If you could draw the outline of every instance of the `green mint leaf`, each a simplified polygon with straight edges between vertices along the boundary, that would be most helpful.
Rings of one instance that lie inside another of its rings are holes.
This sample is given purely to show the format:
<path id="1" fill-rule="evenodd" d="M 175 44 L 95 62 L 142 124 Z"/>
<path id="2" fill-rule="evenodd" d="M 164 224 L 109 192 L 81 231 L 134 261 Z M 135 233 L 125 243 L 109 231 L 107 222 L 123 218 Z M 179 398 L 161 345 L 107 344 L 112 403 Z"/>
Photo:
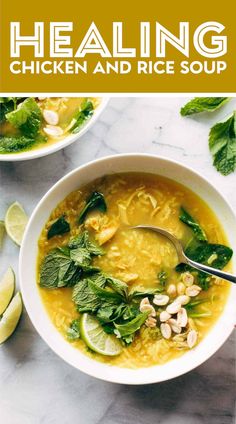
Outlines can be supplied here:
<path id="1" fill-rule="evenodd" d="M 225 104 L 229 99 L 228 97 L 196 97 L 188 102 L 187 104 L 182 107 L 180 112 L 182 116 L 186 116 L 202 112 L 211 112 L 216 110 Z"/>
<path id="2" fill-rule="evenodd" d="M 214 160 L 213 163 L 216 168 L 221 174 L 226 176 L 234 171 L 236 167 L 236 112 L 234 112 L 226 121 L 218 123 L 211 128 L 209 135 L 209 148 Z"/>
<path id="3" fill-rule="evenodd" d="M 162 292 L 163 290 L 162 286 L 157 288 L 152 288 L 142 291 L 134 291 L 130 293 L 129 298 L 132 300 L 140 300 L 141 297 L 151 297 Z"/>
<path id="4" fill-rule="evenodd" d="M 71 265 L 71 258 L 66 255 L 62 253 L 59 249 L 55 249 L 50 252 L 44 259 L 41 265 L 40 274 L 40 286 L 48 288 L 54 288 L 59 286 L 63 286 L 63 279 L 66 274 L 69 270 Z"/>
<path id="5" fill-rule="evenodd" d="M 106 280 L 102 274 L 98 273 L 90 277 L 91 278 L 86 278 L 80 281 L 75 285 L 73 290 L 72 299 L 75 303 L 79 312 L 89 312 L 93 313 L 98 310 L 102 303 L 101 299 L 93 289 L 93 288 L 89 283 L 91 281 L 99 287 L 103 288 L 106 284 Z"/>
<path id="6" fill-rule="evenodd" d="M 90 252 L 85 248 L 81 247 L 77 247 L 79 248 L 73 249 L 70 252 L 70 257 L 75 263 L 81 267 L 86 267 L 90 266 L 92 260 Z"/>
<path id="7" fill-rule="evenodd" d="M 102 248 L 100 247 L 93 241 L 89 238 L 89 234 L 88 231 L 87 231 L 82 232 L 82 233 L 70 240 L 69 245 L 68 245 L 70 249 L 75 249 L 79 247 L 86 248 L 92 256 L 99 256 L 104 254 L 104 252 Z"/>
<path id="8" fill-rule="evenodd" d="M 115 278 L 111 277 L 112 276 L 107 276 L 107 280 L 106 281 L 107 283 L 114 291 L 118 293 L 126 299 L 127 299 L 128 295 L 128 285 L 124 282 Z"/>
<path id="9" fill-rule="evenodd" d="M 149 312 L 144 312 L 146 313 L 141 313 L 136 316 L 135 318 L 128 322 L 124 324 L 116 324 L 115 322 L 115 331 L 114 331 L 117 336 L 117 337 L 122 338 L 129 336 L 133 334 L 138 330 L 140 329 L 140 328 L 145 322 L 149 314 Z"/>

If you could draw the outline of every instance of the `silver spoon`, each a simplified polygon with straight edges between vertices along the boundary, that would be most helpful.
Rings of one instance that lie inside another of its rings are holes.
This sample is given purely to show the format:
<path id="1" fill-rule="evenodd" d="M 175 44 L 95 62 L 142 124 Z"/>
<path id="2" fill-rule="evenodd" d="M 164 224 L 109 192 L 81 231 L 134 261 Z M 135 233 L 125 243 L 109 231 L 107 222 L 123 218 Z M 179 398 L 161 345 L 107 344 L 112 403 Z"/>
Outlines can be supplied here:
<path id="1" fill-rule="evenodd" d="M 184 252 L 183 247 L 180 241 L 173 235 L 170 232 L 159 227 L 147 225 L 138 225 L 131 228 L 134 229 L 145 229 L 153 231 L 162 235 L 169 239 L 176 249 L 179 261 L 181 263 L 187 264 L 191 266 L 208 274 L 211 274 L 216 276 L 234 283 L 236 283 L 236 276 L 235 276 L 231 274 L 209 266 L 196 262 L 187 257 Z"/>

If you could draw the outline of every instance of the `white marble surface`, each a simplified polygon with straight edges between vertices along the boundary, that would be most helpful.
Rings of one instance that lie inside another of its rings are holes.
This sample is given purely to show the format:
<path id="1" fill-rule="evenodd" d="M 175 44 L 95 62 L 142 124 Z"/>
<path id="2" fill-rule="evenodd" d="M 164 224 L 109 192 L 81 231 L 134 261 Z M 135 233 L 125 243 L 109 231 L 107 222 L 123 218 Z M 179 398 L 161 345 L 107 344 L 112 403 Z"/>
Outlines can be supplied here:
<path id="1" fill-rule="evenodd" d="M 32 326 L 25 311 L 18 329 L 10 340 L 0 347 L 0 423 L 5 424 L 116 424 L 235 424 L 235 412 L 234 408 L 236 383 L 235 368 L 235 333 L 210 360 L 189 374 L 168 382 L 157 385 L 134 387 L 111 384 L 99 381 L 75 370 L 58 358 L 39 337 Z M 96 124 L 81 140 L 64 150 L 47 157 L 23 163 L 0 163 L 0 217 L 4 217 L 4 212 L 9 204 L 16 199 L 23 203 L 29 215 L 41 197 L 55 182 L 69 171 L 86 162 L 102 156 L 124 152 L 145 152 L 167 156 L 193 167 L 214 182 L 225 194 L 235 209 L 236 207 L 236 174 L 224 178 L 214 170 L 208 149 L 207 138 L 209 127 L 216 121 L 229 113 L 236 105 L 236 99 L 213 115 L 182 119 L 179 114 L 179 107 L 187 100 L 183 98 L 113 98 Z M 0 273 L 10 264 L 17 270 L 18 248 L 9 240 L 5 240 L 4 248 L 0 254 Z"/>

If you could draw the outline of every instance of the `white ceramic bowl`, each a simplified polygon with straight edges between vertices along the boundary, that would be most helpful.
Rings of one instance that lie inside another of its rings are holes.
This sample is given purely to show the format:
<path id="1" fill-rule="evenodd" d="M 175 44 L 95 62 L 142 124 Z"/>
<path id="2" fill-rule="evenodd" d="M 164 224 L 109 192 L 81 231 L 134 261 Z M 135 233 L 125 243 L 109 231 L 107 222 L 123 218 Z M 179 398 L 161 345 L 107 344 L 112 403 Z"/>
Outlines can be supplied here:
<path id="1" fill-rule="evenodd" d="M 72 134 L 67 136 L 63 139 L 59 141 L 52 144 L 46 144 L 39 148 L 34 150 L 25 151 L 21 153 L 0 154 L 0 161 L 11 161 L 9 162 L 17 161 L 21 161 L 34 159 L 48 155 L 62 149 L 76 141 L 84 135 L 88 131 L 98 118 L 102 112 L 105 108 L 109 100 L 109 97 L 102 97 L 101 102 L 95 110 L 92 116 L 77 134 Z"/>
<path id="2" fill-rule="evenodd" d="M 116 367 L 101 363 L 87 357 L 65 340 L 52 324 L 40 298 L 36 282 L 36 276 L 37 244 L 40 233 L 51 212 L 64 197 L 81 186 L 105 174 L 111 174 L 121 172 L 145 172 L 157 174 L 170 178 L 183 184 L 195 192 L 210 205 L 222 223 L 231 246 L 236 252 L 236 218 L 231 208 L 225 199 L 208 181 L 191 169 L 168 159 L 150 155 L 140 154 L 126 154 L 99 159 L 84 165 L 68 174 L 52 187 L 39 203 L 31 217 L 24 238 L 20 255 L 20 282 L 24 303 L 33 324 L 41 336 L 52 349 L 56 353 L 68 363 L 80 370 L 92 376 L 108 381 L 127 384 L 145 384 L 159 382 L 173 378 L 189 371 L 201 364 L 217 351 L 226 340 L 232 331 L 236 320 L 236 286 L 232 285 L 229 298 L 222 314 L 214 326 L 202 342 L 192 350 L 187 352 L 181 357 L 165 364 L 135 370 Z"/>

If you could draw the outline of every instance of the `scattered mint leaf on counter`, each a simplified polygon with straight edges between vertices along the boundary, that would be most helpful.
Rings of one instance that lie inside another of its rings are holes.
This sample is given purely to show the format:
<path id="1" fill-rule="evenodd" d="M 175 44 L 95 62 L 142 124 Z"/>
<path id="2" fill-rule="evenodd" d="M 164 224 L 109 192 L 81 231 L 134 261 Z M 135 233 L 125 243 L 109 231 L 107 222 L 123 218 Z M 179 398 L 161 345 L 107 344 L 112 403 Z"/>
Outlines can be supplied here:
<path id="1" fill-rule="evenodd" d="M 29 97 L 17 106 L 15 110 L 6 114 L 6 120 L 21 131 L 23 135 L 33 138 L 37 135 L 40 129 L 41 125 L 42 117 L 42 113 L 37 103 L 34 98 Z"/>
<path id="2" fill-rule="evenodd" d="M 60 217 L 53 223 L 48 231 L 47 238 L 50 239 L 55 236 L 62 235 L 68 232 L 70 232 L 70 225 L 66 220 L 64 215 L 63 215 Z"/>
<path id="3" fill-rule="evenodd" d="M 197 221 L 182 207 L 181 206 L 180 211 L 179 219 L 193 230 L 193 234 L 194 233 L 197 240 L 202 241 L 207 241 L 207 237 L 205 233 L 205 232 Z"/>
<path id="4" fill-rule="evenodd" d="M 102 212 L 106 212 L 107 208 L 107 207 L 103 194 L 98 192 L 93 192 L 89 198 L 87 199 L 85 207 L 82 210 L 79 216 L 78 222 L 81 224 L 83 223 L 85 219 L 87 214 L 91 211 L 97 209 Z"/>
<path id="5" fill-rule="evenodd" d="M 67 336 L 68 340 L 72 341 L 76 340 L 80 338 L 80 321 L 77 319 L 76 319 L 71 322 L 70 326 L 67 331 Z"/>
<path id="6" fill-rule="evenodd" d="M 187 116 L 198 113 L 203 112 L 212 112 L 216 110 L 225 104 L 229 99 L 228 97 L 196 97 L 188 102 L 187 104 L 182 107 L 180 112 L 182 116 Z"/>
<path id="7" fill-rule="evenodd" d="M 218 123 L 211 128 L 209 136 L 209 147 L 214 160 L 213 164 L 220 173 L 225 176 L 231 173 L 235 170 L 236 166 L 236 110 L 226 121 Z"/>
<path id="8" fill-rule="evenodd" d="M 72 124 L 73 122 L 73 124 L 70 130 L 73 133 L 78 133 L 81 129 L 81 128 L 89 118 L 93 115 L 94 111 L 93 103 L 90 100 L 86 99 L 85 99 L 81 106 L 80 110 L 77 113 L 73 119 Z"/>

